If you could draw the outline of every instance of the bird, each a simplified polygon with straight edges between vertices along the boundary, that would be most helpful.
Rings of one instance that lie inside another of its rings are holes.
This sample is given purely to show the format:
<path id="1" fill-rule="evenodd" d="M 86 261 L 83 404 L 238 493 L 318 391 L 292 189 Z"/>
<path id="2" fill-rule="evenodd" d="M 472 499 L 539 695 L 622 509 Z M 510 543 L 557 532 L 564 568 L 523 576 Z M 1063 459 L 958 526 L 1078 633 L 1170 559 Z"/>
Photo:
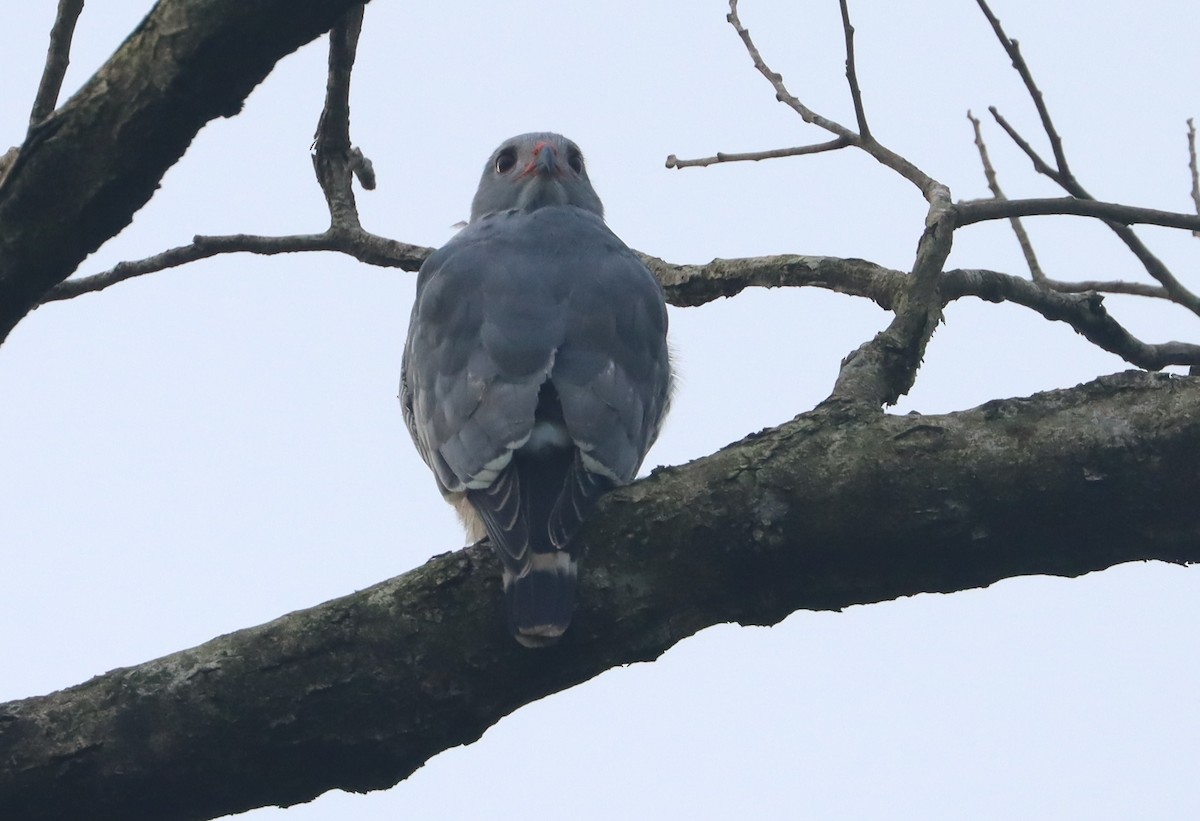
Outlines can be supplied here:
<path id="1" fill-rule="evenodd" d="M 509 630 L 519 643 L 531 648 L 552 645 L 565 633 L 574 612 L 580 552 L 574 538 L 604 492 L 633 481 L 669 410 L 673 376 L 667 340 L 668 319 L 663 290 L 643 261 L 605 225 L 603 206 L 588 177 L 583 155 L 576 143 L 554 132 L 533 132 L 506 139 L 487 159 L 466 225 L 420 267 L 402 362 L 400 396 L 404 420 L 422 460 L 431 468 L 443 497 L 456 507 L 470 543 L 488 541 L 500 561 Z"/>

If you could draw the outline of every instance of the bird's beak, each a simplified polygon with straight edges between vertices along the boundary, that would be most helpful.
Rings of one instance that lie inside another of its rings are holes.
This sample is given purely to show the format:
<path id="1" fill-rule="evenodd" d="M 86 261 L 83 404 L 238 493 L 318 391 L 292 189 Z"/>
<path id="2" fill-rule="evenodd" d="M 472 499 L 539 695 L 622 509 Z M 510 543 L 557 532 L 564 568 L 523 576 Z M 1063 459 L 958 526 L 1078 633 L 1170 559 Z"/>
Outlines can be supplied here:
<path id="1" fill-rule="evenodd" d="M 535 148 L 535 163 L 536 173 L 541 176 L 552 178 L 558 176 L 558 164 L 556 151 L 553 145 L 546 142 L 541 142 Z"/>

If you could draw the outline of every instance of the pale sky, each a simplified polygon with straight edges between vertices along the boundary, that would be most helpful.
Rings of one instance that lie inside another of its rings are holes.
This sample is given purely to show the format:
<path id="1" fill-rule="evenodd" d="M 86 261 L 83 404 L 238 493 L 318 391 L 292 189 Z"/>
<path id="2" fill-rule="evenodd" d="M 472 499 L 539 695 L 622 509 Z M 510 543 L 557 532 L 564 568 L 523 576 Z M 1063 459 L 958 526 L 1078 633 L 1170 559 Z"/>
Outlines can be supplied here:
<path id="1" fill-rule="evenodd" d="M 366 587 L 462 544 L 462 534 L 404 431 L 395 394 L 415 277 L 332 255 L 216 258 L 36 310 L 0 350 L 1 549 L 0 701 L 42 694 Z M 444 752 L 395 789 L 359 797 L 333 792 L 305 806 L 248 813 L 254 821 L 373 819 L 848 818 L 1200 818 L 1200 570 L 1140 563 L 1077 579 L 1025 578 L 955 595 L 926 595 L 834 613 L 799 612 L 774 628 L 716 627 L 683 642 L 657 662 L 618 669 L 513 713 L 471 746 Z M 582 145 L 612 228 L 632 246 L 677 263 L 785 252 L 859 257 L 906 270 L 922 228 L 925 204 L 915 189 L 865 156 L 851 152 L 669 172 L 663 160 L 825 141 L 785 106 L 753 68 L 718 0 L 576 4 L 448 2 L 415 4 L 377 0 L 368 6 L 353 87 L 352 138 L 375 163 L 380 188 L 358 196 L 365 227 L 407 242 L 439 246 L 466 215 L 482 163 L 503 138 L 530 130 L 559 130 Z M 1191 0 L 1112 4 L 994 0 L 993 5 L 1036 73 L 1079 179 L 1099 198 L 1170 210 L 1189 211 L 1185 119 L 1200 116 L 1200 6 Z M 645 466 L 682 463 L 810 408 L 828 394 L 840 360 L 888 319 L 867 301 L 806 289 L 755 293 L 670 315 L 681 384 L 668 425 Z M 323 39 L 285 59 L 234 119 L 210 123 L 130 228 L 83 264 L 84 274 L 186 243 L 195 234 L 321 231 L 328 217 L 307 156 L 323 96 L 326 49 Z M 972 1 L 852 2 L 859 74 L 874 135 L 948 185 L 958 199 L 987 195 L 965 112 L 997 105 L 1038 147 L 1046 145 L 1019 79 Z M 1077 383 L 1129 366 L 1022 308 L 963 301 L 949 308 L 912 393 L 895 411 L 944 412 Z M 837 2 L 742 1 L 741 14 L 766 58 L 810 108 L 851 125 Z M 0 29 L 6 88 L 0 103 L 0 149 L 22 139 L 56 3 L 13 6 Z M 1044 268 L 1057 279 L 1137 277 L 1136 263 L 1101 226 L 1073 217 L 1028 220 Z M 92 1 L 80 21 L 68 92 L 94 71 L 137 23 L 150 3 Z M 960 230 L 949 266 L 1025 271 L 1007 224 Z M 1109 297 L 1114 313 L 1148 341 L 1200 339 L 1196 317 L 1169 306 Z M 990 151 L 1009 196 L 1058 195 L 988 121 Z M 1142 235 L 1185 283 L 1196 287 L 1198 241 L 1180 232 L 1141 228 Z"/>

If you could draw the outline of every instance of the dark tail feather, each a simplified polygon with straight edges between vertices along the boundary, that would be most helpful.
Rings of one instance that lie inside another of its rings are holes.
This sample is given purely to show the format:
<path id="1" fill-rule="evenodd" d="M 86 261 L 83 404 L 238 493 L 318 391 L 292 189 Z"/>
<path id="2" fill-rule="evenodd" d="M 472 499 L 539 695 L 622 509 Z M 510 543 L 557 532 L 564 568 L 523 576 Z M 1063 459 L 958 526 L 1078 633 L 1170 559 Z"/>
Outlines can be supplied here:
<path id="1" fill-rule="evenodd" d="M 574 558 L 564 550 L 547 553 L 534 553 L 529 567 L 525 575 L 517 576 L 505 571 L 503 580 L 511 632 L 518 642 L 528 647 L 542 647 L 555 643 L 568 627 L 574 609 L 577 567 Z"/>

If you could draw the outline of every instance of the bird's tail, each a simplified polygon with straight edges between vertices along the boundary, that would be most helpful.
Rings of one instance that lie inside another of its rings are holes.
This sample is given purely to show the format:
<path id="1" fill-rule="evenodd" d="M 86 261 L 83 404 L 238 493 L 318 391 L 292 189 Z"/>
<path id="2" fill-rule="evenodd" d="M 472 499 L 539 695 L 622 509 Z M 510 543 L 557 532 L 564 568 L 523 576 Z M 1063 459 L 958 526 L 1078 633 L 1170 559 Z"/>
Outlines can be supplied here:
<path id="1" fill-rule="evenodd" d="M 551 552 L 533 553 L 524 573 L 517 575 L 508 568 L 504 568 L 503 583 L 511 632 L 518 642 L 527 647 L 542 647 L 555 643 L 568 627 L 574 610 L 577 567 L 576 559 L 564 549 Z"/>

